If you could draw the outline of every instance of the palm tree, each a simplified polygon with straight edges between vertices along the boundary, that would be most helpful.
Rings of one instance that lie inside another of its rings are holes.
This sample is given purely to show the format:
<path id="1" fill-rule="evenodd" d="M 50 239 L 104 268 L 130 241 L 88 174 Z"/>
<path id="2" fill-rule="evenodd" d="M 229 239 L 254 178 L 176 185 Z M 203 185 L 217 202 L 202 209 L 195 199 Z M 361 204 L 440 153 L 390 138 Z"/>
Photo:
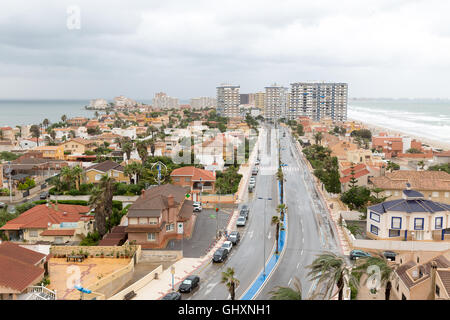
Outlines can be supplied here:
<path id="1" fill-rule="evenodd" d="M 1 142 L 4 138 L 4 135 L 3 130 L 0 129 L 0 140 Z"/>
<path id="2" fill-rule="evenodd" d="M 280 226 L 282 223 L 282 221 L 279 216 L 272 216 L 271 224 L 276 226 L 276 247 L 275 254 L 277 254 L 279 253 L 278 249 L 279 245 L 279 236 Z"/>
<path id="3" fill-rule="evenodd" d="M 69 187 L 70 189 L 73 183 L 74 177 L 72 169 L 68 166 L 62 168 L 60 174 L 61 180 L 69 185 Z"/>
<path id="4" fill-rule="evenodd" d="M 39 138 L 41 134 L 41 133 L 40 129 L 38 125 L 33 125 L 30 127 L 30 131 L 31 133 L 33 138 L 36 138 L 37 146 L 39 146 Z"/>
<path id="5" fill-rule="evenodd" d="M 318 256 L 311 264 L 306 267 L 311 270 L 308 274 L 311 281 L 318 280 L 316 290 L 316 294 L 322 294 L 317 291 L 322 289 L 322 284 L 325 284 L 325 293 L 323 293 L 324 299 L 327 295 L 330 299 L 337 294 L 333 294 L 333 290 L 336 284 L 338 291 L 338 299 L 343 301 L 343 292 L 344 286 L 350 284 L 357 288 L 360 285 L 352 273 L 343 256 L 339 256 L 331 252 L 327 252 Z"/>
<path id="6" fill-rule="evenodd" d="M 323 136 L 321 132 L 316 132 L 318 133 L 314 134 L 315 143 L 316 145 L 320 144 L 320 143 L 322 140 Z"/>
<path id="7" fill-rule="evenodd" d="M 99 185 L 94 188 L 92 192 L 91 196 L 89 200 L 89 204 L 95 209 L 95 228 L 99 233 L 102 238 L 107 231 L 107 219 L 111 216 L 112 212 L 112 203 L 113 195 L 115 187 L 114 180 L 107 175 L 103 175 L 101 179 Z"/>
<path id="8" fill-rule="evenodd" d="M 55 140 L 56 136 L 56 132 L 54 130 L 50 129 L 48 132 L 48 133 L 52 139 L 53 140 Z"/>
<path id="9" fill-rule="evenodd" d="M 225 283 L 227 287 L 231 297 L 231 300 L 235 300 L 235 291 L 239 284 L 240 283 L 238 279 L 234 278 L 235 272 L 234 268 L 228 267 L 226 271 L 222 273 L 222 278 L 221 283 Z"/>
<path id="10" fill-rule="evenodd" d="M 280 183 L 280 192 L 281 202 L 283 202 L 284 196 L 284 175 L 282 170 L 281 167 L 279 167 L 277 173 L 277 179 Z"/>
<path id="11" fill-rule="evenodd" d="M 62 115 L 61 118 L 62 122 L 64 122 L 65 123 L 67 119 L 67 116 L 66 115 Z"/>
<path id="12" fill-rule="evenodd" d="M 76 185 L 76 189 L 79 190 L 79 185 L 80 187 L 82 177 L 84 172 L 82 168 L 78 165 L 72 168 L 72 175 L 75 180 Z"/>
<path id="13" fill-rule="evenodd" d="M 385 300 L 390 300 L 390 293 L 392 288 L 392 284 L 391 280 L 394 273 L 395 268 L 395 264 L 389 264 L 389 262 L 386 258 L 382 253 L 378 253 L 377 255 L 358 260 L 358 266 L 352 270 L 355 272 L 361 274 L 365 274 L 368 276 L 366 279 L 364 284 L 366 284 L 369 277 L 376 271 L 368 272 L 370 266 L 377 266 L 380 270 L 380 277 L 381 285 L 385 287 Z"/>
<path id="14" fill-rule="evenodd" d="M 137 184 L 139 180 L 140 175 L 141 175 L 143 170 L 143 166 L 140 164 L 136 162 L 132 162 L 132 163 L 126 165 L 124 169 L 124 174 L 130 177 L 130 181 L 132 176 L 135 176 L 135 179 L 134 184 Z"/>
<path id="15" fill-rule="evenodd" d="M 293 281 L 295 289 L 288 287 L 277 286 L 277 287 L 268 293 L 271 294 L 271 300 L 302 300 L 302 289 L 300 280 L 296 277 L 294 277 L 294 281 Z"/>
<path id="16" fill-rule="evenodd" d="M 277 207 L 277 212 L 281 213 L 280 214 L 280 220 L 283 221 L 284 221 L 284 215 L 287 209 L 287 206 L 284 204 L 279 204 Z"/>
<path id="17" fill-rule="evenodd" d="M 43 124 L 45 128 L 47 128 L 49 124 L 49 120 L 47 119 L 48 118 L 44 119 L 42 124 Z"/>
<path id="18" fill-rule="evenodd" d="M 149 143 L 147 140 L 143 140 L 136 143 L 136 148 L 140 158 L 141 158 L 143 164 L 145 163 L 148 157 L 148 148 L 147 150 L 148 144 Z"/>
<path id="19" fill-rule="evenodd" d="M 423 170 L 425 166 L 425 162 L 422 160 L 421 160 L 418 162 L 418 166 L 420 166 L 420 169 Z"/>
<path id="20" fill-rule="evenodd" d="M 133 144 L 130 142 L 124 142 L 126 143 L 122 143 L 122 150 L 125 154 L 126 152 L 127 160 L 130 160 L 132 149 L 133 151 Z"/>

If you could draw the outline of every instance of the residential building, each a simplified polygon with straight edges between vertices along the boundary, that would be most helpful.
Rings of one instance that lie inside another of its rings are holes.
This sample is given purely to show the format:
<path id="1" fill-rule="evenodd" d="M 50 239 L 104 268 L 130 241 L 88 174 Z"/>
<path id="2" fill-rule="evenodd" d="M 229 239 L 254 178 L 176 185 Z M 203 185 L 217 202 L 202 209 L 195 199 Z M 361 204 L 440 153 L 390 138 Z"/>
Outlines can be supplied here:
<path id="1" fill-rule="evenodd" d="M 300 116 L 307 116 L 316 121 L 318 121 L 323 118 L 330 118 L 334 121 L 347 121 L 347 105 L 348 87 L 347 83 L 304 82 L 297 82 L 295 83 L 291 83 L 290 102 L 289 111 L 287 118 L 290 119 L 294 119 Z"/>
<path id="2" fill-rule="evenodd" d="M 249 104 L 249 94 L 240 94 L 240 103 L 241 105 L 245 105 Z"/>
<path id="3" fill-rule="evenodd" d="M 75 117 L 65 121 L 71 126 L 78 127 L 82 126 L 89 121 L 89 119 L 84 117 Z M 57 129 L 56 127 L 55 129 Z"/>
<path id="4" fill-rule="evenodd" d="M 61 145 L 57 146 L 40 146 L 33 149 L 33 151 L 38 151 L 42 152 L 42 154 L 43 158 L 55 160 L 63 160 L 64 158 L 64 147 Z"/>
<path id="5" fill-rule="evenodd" d="M 90 100 L 90 107 L 94 109 L 103 110 L 107 108 L 108 108 L 109 105 L 107 100 L 105 99 L 103 99 L 99 98 L 101 99 L 96 99 Z"/>
<path id="6" fill-rule="evenodd" d="M 38 205 L 24 212 L 18 217 L 7 222 L 0 230 L 4 231 L 10 241 L 25 241 L 33 243 L 40 241 L 48 243 L 62 244 L 71 242 L 80 241 L 90 232 L 93 232 L 93 216 L 86 215 L 91 209 L 87 206 L 56 204 L 51 203 L 47 204 Z"/>
<path id="7" fill-rule="evenodd" d="M 131 99 L 132 98 L 127 98 L 122 95 L 123 96 L 115 97 L 114 100 L 114 106 L 118 108 L 130 108 L 135 107 L 138 105 L 135 100 Z"/>
<path id="8" fill-rule="evenodd" d="M 240 115 L 239 105 L 240 105 L 240 85 L 233 85 L 223 84 L 217 87 L 217 111 L 219 115 L 226 117 L 239 117 Z"/>
<path id="9" fill-rule="evenodd" d="M 282 118 L 286 118 L 287 114 L 288 89 L 284 87 L 274 84 L 271 86 L 265 87 L 264 104 L 263 115 L 265 119 L 270 120 L 277 120 Z"/>
<path id="10" fill-rule="evenodd" d="M 112 177 L 116 182 L 120 182 L 129 184 L 130 180 L 128 176 L 125 175 L 123 166 L 113 161 L 108 160 L 106 161 L 92 165 L 85 170 L 85 183 L 99 183 L 102 177 L 106 174 L 110 177 Z"/>
<path id="11" fill-rule="evenodd" d="M 263 110 L 264 106 L 265 94 L 264 92 L 258 92 L 256 93 L 255 94 L 255 107 L 261 109 L 259 110 Z"/>
<path id="12" fill-rule="evenodd" d="M 345 192 L 349 190 L 352 178 L 356 179 L 356 186 L 367 186 L 369 177 L 371 174 L 368 167 L 364 164 L 358 164 L 344 170 L 340 171 L 340 179 L 342 191 Z"/>
<path id="13" fill-rule="evenodd" d="M 95 141 L 79 138 L 75 138 L 61 144 L 63 146 L 65 154 L 80 155 L 84 154 L 87 151 L 93 151 L 96 147 L 97 149 L 97 143 L 96 145 Z"/>
<path id="14" fill-rule="evenodd" d="M 127 216 L 128 220 L 128 224 L 126 231 L 130 242 L 134 241 L 144 249 L 156 249 L 165 248 L 168 242 L 173 239 L 190 238 L 192 234 L 195 218 L 193 214 L 193 208 L 192 201 L 186 199 L 186 193 L 190 189 L 169 184 L 159 186 L 153 187 L 144 191 L 140 197 L 130 206 Z"/>
<path id="15" fill-rule="evenodd" d="M 397 255 L 395 263 L 399 265 L 394 270 L 392 281 L 391 300 L 450 300 L 450 250 L 442 252 L 428 252 L 424 251 L 406 252 Z"/>
<path id="16" fill-rule="evenodd" d="M 3 140 L 7 140 L 11 141 L 15 140 L 15 138 L 13 128 L 9 127 L 0 127 L 0 132 L 1 130 L 0 137 L 0 141 Z"/>
<path id="17" fill-rule="evenodd" d="M 433 165 L 438 164 L 450 164 L 450 151 L 444 151 L 446 152 L 435 153 L 433 156 Z"/>
<path id="18" fill-rule="evenodd" d="M 200 192 L 215 193 L 215 173 L 210 171 L 194 167 L 195 166 L 186 166 L 173 170 L 170 175 L 172 179 L 174 185 L 176 185 L 189 188 L 191 194 L 194 201 L 198 201 Z"/>
<path id="19" fill-rule="evenodd" d="M 403 190 L 401 199 L 387 201 L 368 207 L 367 212 L 366 234 L 369 238 L 376 239 L 394 240 L 435 241 L 448 241 L 450 232 L 450 205 L 429 200 L 426 199 L 423 194 L 415 190 L 411 189 L 411 185 L 407 184 L 405 189 Z"/>
<path id="20" fill-rule="evenodd" d="M 3 140 L 5 141 L 0 141 L 0 152 L 1 152 L 5 151 L 10 152 L 15 149 L 15 144 L 10 140 Z"/>
<path id="21" fill-rule="evenodd" d="M 47 255 L 21 247 L 20 245 L 9 242 L 0 242 L 0 300 L 17 300 L 21 294 L 27 293 L 27 289 L 43 280 L 45 273 L 45 265 L 47 261 Z"/>
<path id="22" fill-rule="evenodd" d="M 216 107 L 217 105 L 217 99 L 212 97 L 200 97 L 196 98 L 192 98 L 190 101 L 190 104 L 193 110 L 194 109 L 200 109 L 210 107 Z"/>
<path id="23" fill-rule="evenodd" d="M 158 109 L 167 109 L 178 108 L 179 106 L 179 99 L 168 96 L 166 93 L 160 92 L 155 94 L 155 96 L 152 100 L 152 107 Z"/>
<path id="24" fill-rule="evenodd" d="M 406 183 L 409 183 L 413 189 L 418 191 L 423 194 L 426 199 L 432 200 L 445 203 L 450 204 L 450 174 L 443 171 L 421 171 L 399 170 L 395 170 L 392 172 L 386 172 L 384 176 L 376 177 L 370 179 L 370 183 L 375 187 L 385 190 L 381 195 L 388 197 L 390 200 L 402 198 L 402 191 Z"/>

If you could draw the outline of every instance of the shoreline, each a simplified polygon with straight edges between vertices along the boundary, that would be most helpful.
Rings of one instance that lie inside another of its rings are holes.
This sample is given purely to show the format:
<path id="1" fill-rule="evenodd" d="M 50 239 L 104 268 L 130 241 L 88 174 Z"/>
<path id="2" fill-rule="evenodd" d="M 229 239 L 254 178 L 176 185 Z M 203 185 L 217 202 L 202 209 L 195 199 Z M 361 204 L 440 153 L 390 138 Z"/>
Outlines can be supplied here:
<path id="1" fill-rule="evenodd" d="M 422 142 L 424 144 L 426 144 L 435 149 L 450 150 L 450 143 L 445 142 L 436 140 L 421 136 L 407 133 L 402 131 L 397 130 L 388 128 L 362 121 L 348 118 L 348 121 L 353 121 L 360 124 L 364 127 L 372 131 L 373 135 L 377 135 L 380 132 L 386 132 L 390 136 L 408 136 L 412 138 Z"/>

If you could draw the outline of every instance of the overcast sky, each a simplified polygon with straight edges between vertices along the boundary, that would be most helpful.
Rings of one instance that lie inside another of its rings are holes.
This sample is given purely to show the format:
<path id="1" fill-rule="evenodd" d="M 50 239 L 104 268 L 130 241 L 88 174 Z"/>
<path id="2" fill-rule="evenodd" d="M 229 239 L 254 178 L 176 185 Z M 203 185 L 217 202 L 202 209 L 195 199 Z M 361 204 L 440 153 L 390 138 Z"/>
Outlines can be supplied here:
<path id="1" fill-rule="evenodd" d="M 197 96 L 215 96 L 215 87 L 223 82 L 239 84 L 243 93 L 260 91 L 274 82 L 288 86 L 291 82 L 314 80 L 349 82 L 349 97 L 450 97 L 450 1 L 371 0 L 277 0 L 220 0 L 97 1 L 67 0 L 1 0 L 0 5 L 0 99 L 30 99 L 34 98 L 65 99 L 112 98 L 121 94 L 136 99 L 152 98 L 155 92 L 163 91 L 172 96 L 185 99 Z M 66 21 L 74 16 L 66 12 L 71 4 L 80 7 L 80 29 L 69 29 Z"/>

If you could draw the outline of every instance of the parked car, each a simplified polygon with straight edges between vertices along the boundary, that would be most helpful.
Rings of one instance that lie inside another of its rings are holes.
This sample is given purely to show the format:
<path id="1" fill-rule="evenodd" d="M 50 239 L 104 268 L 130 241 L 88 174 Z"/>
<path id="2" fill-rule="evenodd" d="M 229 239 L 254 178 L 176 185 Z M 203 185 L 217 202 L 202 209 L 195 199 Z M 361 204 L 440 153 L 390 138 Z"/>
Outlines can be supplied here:
<path id="1" fill-rule="evenodd" d="M 228 235 L 227 239 L 232 242 L 233 245 L 236 245 L 240 240 L 240 233 L 237 231 L 233 231 Z"/>
<path id="2" fill-rule="evenodd" d="M 244 217 L 247 221 L 248 217 L 248 211 L 241 209 L 239 216 L 240 217 Z"/>
<path id="3" fill-rule="evenodd" d="M 251 178 L 250 176 L 249 183 L 250 184 L 255 184 L 256 182 L 256 180 L 254 176 L 252 176 Z"/>
<path id="4" fill-rule="evenodd" d="M 9 208 L 7 209 L 8 213 L 13 214 L 17 213 L 16 212 L 16 210 L 15 206 L 11 205 L 7 207 Z"/>
<path id="5" fill-rule="evenodd" d="M 199 276 L 193 275 L 191 275 L 184 279 L 180 286 L 179 287 L 178 291 L 182 293 L 188 293 L 190 292 L 198 286 L 199 284 L 200 279 Z"/>
<path id="6" fill-rule="evenodd" d="M 0 208 L 5 208 L 6 206 L 6 204 L 2 202 L 0 202 Z"/>
<path id="7" fill-rule="evenodd" d="M 40 194 L 40 199 L 43 200 L 48 198 L 49 196 L 49 192 L 45 191 Z"/>
<path id="8" fill-rule="evenodd" d="M 350 253 L 350 258 L 351 260 L 355 260 L 356 258 L 360 258 L 371 257 L 371 254 L 361 250 L 352 250 Z"/>
<path id="9" fill-rule="evenodd" d="M 231 252 L 233 245 L 231 241 L 225 241 L 222 246 L 222 248 L 226 249 L 229 252 Z"/>
<path id="10" fill-rule="evenodd" d="M 255 165 L 259 165 L 260 163 L 259 159 L 258 158 L 255 162 Z"/>
<path id="11" fill-rule="evenodd" d="M 385 258 L 391 260 L 391 261 L 395 261 L 395 256 L 396 258 L 397 253 L 390 251 L 384 251 L 383 254 Z"/>
<path id="12" fill-rule="evenodd" d="M 248 189 L 249 192 L 252 193 L 254 191 L 255 185 L 253 185 L 249 184 Z"/>
<path id="13" fill-rule="evenodd" d="M 258 173 L 258 168 L 256 167 L 255 166 L 252 170 L 252 175 L 257 175 Z"/>
<path id="14" fill-rule="evenodd" d="M 244 210 L 249 211 L 249 208 L 247 204 L 243 204 L 245 205 L 242 205 L 241 210 Z"/>
<path id="15" fill-rule="evenodd" d="M 239 217 L 236 222 L 236 226 L 240 227 L 241 226 L 245 226 L 246 224 L 246 218 L 243 216 L 239 216 Z"/>
<path id="16" fill-rule="evenodd" d="M 201 202 L 197 201 L 194 201 L 193 204 L 193 206 L 201 206 Z"/>
<path id="17" fill-rule="evenodd" d="M 181 295 L 182 297 L 181 293 L 177 292 L 171 292 L 167 294 L 160 300 L 181 300 Z"/>
<path id="18" fill-rule="evenodd" d="M 202 211 L 202 207 L 199 205 L 197 206 L 193 206 L 193 212 L 201 212 Z"/>
<path id="19" fill-rule="evenodd" d="M 224 248 L 220 248 L 215 251 L 215 252 L 212 259 L 213 262 L 222 262 L 227 258 L 228 254 L 228 250 Z"/>

